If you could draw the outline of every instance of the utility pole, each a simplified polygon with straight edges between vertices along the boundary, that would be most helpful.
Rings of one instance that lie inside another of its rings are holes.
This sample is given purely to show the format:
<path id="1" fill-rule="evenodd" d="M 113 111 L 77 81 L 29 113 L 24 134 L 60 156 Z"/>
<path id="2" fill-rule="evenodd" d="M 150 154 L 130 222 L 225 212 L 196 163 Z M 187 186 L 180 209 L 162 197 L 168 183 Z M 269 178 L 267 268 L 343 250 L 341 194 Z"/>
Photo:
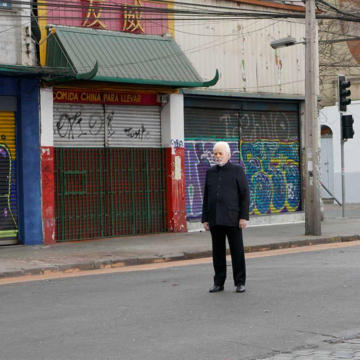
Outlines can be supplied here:
<path id="1" fill-rule="evenodd" d="M 321 235 L 321 224 L 319 166 L 319 131 L 317 111 L 317 96 L 316 92 L 317 88 L 316 83 L 318 79 L 318 62 L 317 31 L 315 13 L 315 0 L 306 0 L 305 33 L 305 122 L 304 126 L 305 144 L 305 231 L 305 235 Z"/>

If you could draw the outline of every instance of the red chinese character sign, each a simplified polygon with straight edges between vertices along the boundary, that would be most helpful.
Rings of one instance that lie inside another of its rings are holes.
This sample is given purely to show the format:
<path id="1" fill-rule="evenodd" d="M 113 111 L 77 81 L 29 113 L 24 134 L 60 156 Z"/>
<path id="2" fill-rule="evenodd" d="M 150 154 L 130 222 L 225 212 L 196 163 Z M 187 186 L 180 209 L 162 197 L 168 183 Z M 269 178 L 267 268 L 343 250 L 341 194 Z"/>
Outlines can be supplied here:
<path id="1" fill-rule="evenodd" d="M 77 0 L 77 4 L 73 1 L 64 1 L 60 4 L 48 3 L 46 12 L 47 24 L 83 27 L 141 34 L 143 33 L 147 34 L 160 35 L 172 32 L 170 31 L 166 13 L 161 11 L 171 5 L 163 4 L 155 2 L 136 0 Z M 151 11 L 144 11 L 145 8 L 151 8 Z M 159 12 L 155 11 L 159 8 Z"/>

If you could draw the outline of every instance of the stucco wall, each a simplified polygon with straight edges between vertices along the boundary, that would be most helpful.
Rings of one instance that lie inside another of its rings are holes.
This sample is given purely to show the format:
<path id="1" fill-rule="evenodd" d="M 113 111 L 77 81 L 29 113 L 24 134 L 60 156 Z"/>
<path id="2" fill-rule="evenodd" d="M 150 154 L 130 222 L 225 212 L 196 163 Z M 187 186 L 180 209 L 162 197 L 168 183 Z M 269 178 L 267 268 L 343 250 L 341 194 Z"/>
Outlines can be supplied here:
<path id="1" fill-rule="evenodd" d="M 349 104 L 347 114 L 352 114 L 354 121 L 354 128 L 355 134 L 353 139 L 349 139 L 345 144 L 344 148 L 345 164 L 345 199 L 347 203 L 360 203 L 360 193 L 359 189 L 360 179 L 360 161 L 358 160 L 360 147 L 360 101 L 354 101 L 350 106 Z M 341 144 L 340 139 L 341 135 L 340 120 L 340 115 L 337 106 L 330 106 L 322 109 L 319 114 L 320 124 L 328 126 L 333 131 L 333 140 L 334 176 L 334 188 L 335 196 L 340 200 L 342 199 L 341 184 Z"/>
<path id="2" fill-rule="evenodd" d="M 0 64 L 15 65 L 27 65 L 31 66 L 36 64 L 36 60 L 35 45 L 34 41 L 31 37 L 31 29 L 30 10 L 17 10 L 14 4 L 12 10 L 2 10 L 0 18 Z"/>
<path id="3" fill-rule="evenodd" d="M 291 36 L 301 43 L 305 35 L 305 27 L 300 18 L 295 21 L 288 19 L 244 19 L 240 18 L 229 20 L 210 19 L 206 21 L 175 21 L 175 39 L 187 56 L 204 79 L 212 79 L 215 73 L 215 69 L 219 69 L 220 75 L 220 81 L 211 89 L 252 93 L 268 93 L 304 95 L 305 65 L 305 46 L 301 44 L 275 50 L 271 48 L 270 43 L 275 40 Z M 235 10 L 262 11 L 269 11 L 268 8 L 226 1 L 203 0 L 201 4 L 231 7 Z M 270 9 L 276 11 L 284 12 L 285 10 Z M 181 9 L 181 4 L 175 7 Z"/>

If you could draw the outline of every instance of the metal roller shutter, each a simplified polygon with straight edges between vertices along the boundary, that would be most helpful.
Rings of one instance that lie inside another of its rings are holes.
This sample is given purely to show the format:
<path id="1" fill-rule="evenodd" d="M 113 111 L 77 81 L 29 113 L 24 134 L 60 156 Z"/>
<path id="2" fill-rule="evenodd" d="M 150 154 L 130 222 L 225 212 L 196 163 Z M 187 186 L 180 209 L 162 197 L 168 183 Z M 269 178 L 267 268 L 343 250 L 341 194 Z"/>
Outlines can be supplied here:
<path id="1" fill-rule="evenodd" d="M 252 214 L 267 214 L 296 211 L 300 209 L 301 192 L 299 146 L 299 128 L 298 111 L 290 111 L 286 104 L 277 104 L 278 111 L 227 110 L 223 109 L 185 107 L 185 146 L 186 196 L 187 220 L 199 220 L 201 216 L 203 191 L 206 171 L 214 162 L 212 155 L 212 148 L 216 141 L 227 141 L 231 147 L 232 155 L 231 162 L 242 164 L 246 172 L 251 192 L 251 201 L 250 210 Z"/>
<path id="2" fill-rule="evenodd" d="M 159 148 L 161 145 L 161 136 L 160 111 L 160 107 L 156 106 L 123 106 L 106 106 L 106 116 L 109 125 L 108 130 L 109 137 L 108 141 L 109 147 L 155 147 Z"/>
<path id="3" fill-rule="evenodd" d="M 251 191 L 251 197 L 250 210 L 252 214 L 271 214 L 285 212 L 294 212 L 300 210 L 301 191 L 300 162 L 299 118 L 297 112 L 283 111 L 273 112 L 247 111 L 242 114 L 241 119 L 241 160 L 244 164 Z"/>
<path id="4" fill-rule="evenodd" d="M 104 109 L 103 105 L 93 104 L 80 104 L 54 103 L 54 147 L 103 147 L 105 139 L 104 122 Z"/>
<path id="5" fill-rule="evenodd" d="M 16 153 L 15 130 L 15 114 L 12 112 L 0 112 L 0 194 L 0 244 L 11 244 L 17 242 L 17 197 L 16 174 Z"/>
<path id="6" fill-rule="evenodd" d="M 239 112 L 231 110 L 196 108 L 185 108 L 185 164 L 186 186 L 186 198 L 187 220 L 196 220 L 201 217 L 202 209 L 203 188 L 205 180 L 206 170 L 211 166 L 215 164 L 212 154 L 213 145 L 218 141 L 227 141 L 230 146 L 232 154 L 231 161 L 235 163 L 239 163 L 239 153 L 238 149 L 239 133 Z"/>
<path id="7" fill-rule="evenodd" d="M 104 147 L 104 145 L 112 147 L 161 147 L 161 142 L 160 107 L 156 106 L 122 106 L 90 104 L 78 104 L 54 103 L 54 146 L 59 147 Z"/>

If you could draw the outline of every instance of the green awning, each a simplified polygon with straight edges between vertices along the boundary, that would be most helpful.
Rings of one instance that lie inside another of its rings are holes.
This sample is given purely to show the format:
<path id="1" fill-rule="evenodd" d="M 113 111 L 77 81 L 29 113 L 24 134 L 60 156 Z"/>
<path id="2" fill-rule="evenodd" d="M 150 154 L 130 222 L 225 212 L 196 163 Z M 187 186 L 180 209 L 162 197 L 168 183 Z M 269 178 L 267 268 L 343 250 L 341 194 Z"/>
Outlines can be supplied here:
<path id="1" fill-rule="evenodd" d="M 53 68 L 49 67 L 34 66 L 16 65 L 0 64 L 0 75 L 12 76 L 33 77 L 40 77 L 46 79 L 54 78 L 59 77 L 65 77 L 63 76 L 69 77 L 74 76 L 73 71 L 66 69 Z"/>
<path id="2" fill-rule="evenodd" d="M 46 62 L 47 66 L 72 70 L 77 79 L 134 84 L 144 84 L 177 87 L 208 87 L 216 84 L 219 77 L 217 69 L 214 78 L 208 81 L 204 81 L 197 72 L 175 41 L 170 36 L 141 35 L 85 28 L 48 25 L 48 31 L 52 33 L 47 40 L 47 53 Z"/>

